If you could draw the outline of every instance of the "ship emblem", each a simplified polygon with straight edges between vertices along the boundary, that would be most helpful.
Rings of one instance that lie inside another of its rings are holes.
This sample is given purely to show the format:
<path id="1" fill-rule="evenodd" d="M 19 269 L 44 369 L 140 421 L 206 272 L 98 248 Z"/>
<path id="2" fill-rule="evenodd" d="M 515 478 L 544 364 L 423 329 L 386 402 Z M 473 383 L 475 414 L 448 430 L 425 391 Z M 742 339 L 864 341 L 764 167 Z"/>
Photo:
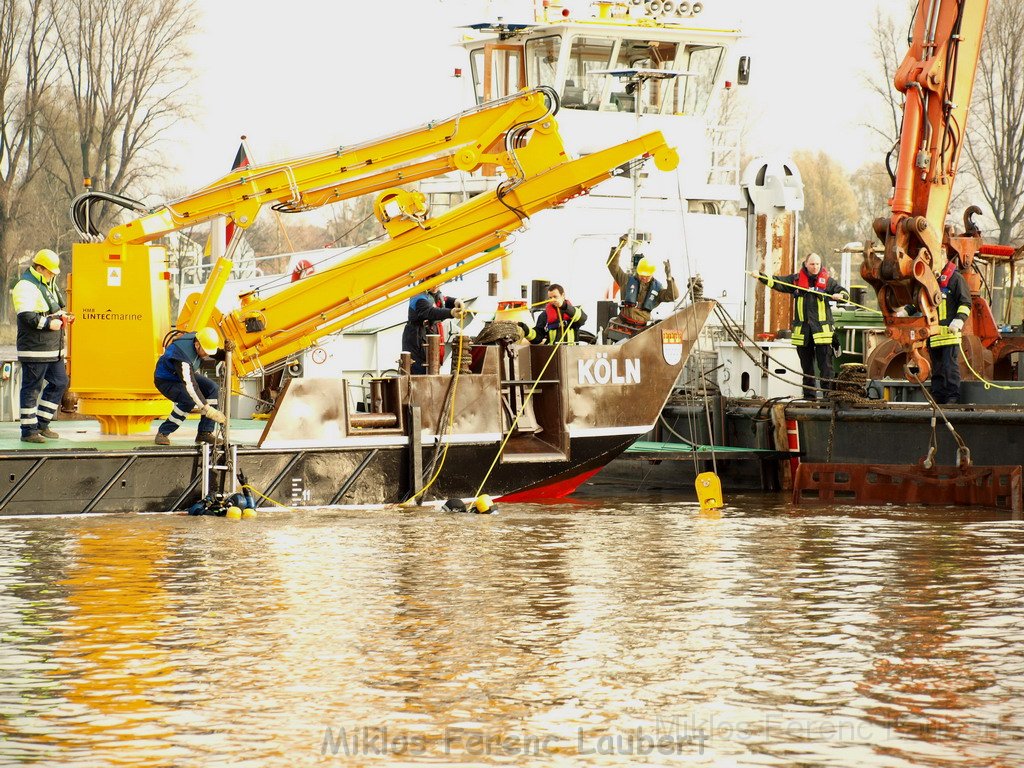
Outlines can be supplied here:
<path id="1" fill-rule="evenodd" d="M 665 361 L 670 365 L 676 365 L 681 362 L 683 354 L 683 333 L 677 330 L 662 329 L 662 350 Z"/>

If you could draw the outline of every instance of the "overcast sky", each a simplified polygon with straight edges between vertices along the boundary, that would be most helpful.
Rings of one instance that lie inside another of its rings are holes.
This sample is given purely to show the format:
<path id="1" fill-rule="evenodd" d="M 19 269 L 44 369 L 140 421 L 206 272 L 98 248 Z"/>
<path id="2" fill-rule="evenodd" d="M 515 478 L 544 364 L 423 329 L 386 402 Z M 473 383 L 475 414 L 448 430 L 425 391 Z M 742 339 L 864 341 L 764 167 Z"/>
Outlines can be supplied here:
<path id="1" fill-rule="evenodd" d="M 465 65 L 457 25 L 492 20 L 499 14 L 508 19 L 529 17 L 528 0 L 294 0 L 290 3 L 243 0 L 198 0 L 201 30 L 195 39 L 194 122 L 179 124 L 169 136 L 166 153 L 179 172 L 166 180 L 168 188 L 191 191 L 228 171 L 241 134 L 247 135 L 256 162 L 316 151 L 446 116 L 469 103 L 469 82 L 452 77 L 453 68 Z M 892 0 L 706 0 L 707 14 L 739 11 L 748 38 L 744 44 L 752 58 L 750 145 L 759 150 L 824 149 L 852 170 L 875 155 L 868 132 L 860 126 L 874 107 L 863 83 L 863 74 L 873 68 L 870 33 L 877 5 L 901 6 Z"/>

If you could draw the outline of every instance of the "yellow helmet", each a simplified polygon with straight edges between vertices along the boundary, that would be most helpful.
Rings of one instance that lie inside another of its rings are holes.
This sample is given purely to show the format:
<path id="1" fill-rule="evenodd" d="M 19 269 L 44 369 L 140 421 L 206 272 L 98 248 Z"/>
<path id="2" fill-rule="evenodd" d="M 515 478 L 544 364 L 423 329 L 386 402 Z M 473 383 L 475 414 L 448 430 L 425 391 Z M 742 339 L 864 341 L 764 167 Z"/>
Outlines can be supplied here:
<path id="1" fill-rule="evenodd" d="M 206 327 L 196 332 L 196 339 L 204 353 L 208 355 L 213 355 L 218 351 L 220 344 L 220 339 L 216 330 L 211 327 Z"/>
<path id="2" fill-rule="evenodd" d="M 651 277 L 655 274 L 656 268 L 654 264 L 646 258 L 641 258 L 636 267 L 636 271 L 639 276 Z"/>
<path id="3" fill-rule="evenodd" d="M 60 274 L 60 261 L 58 256 L 53 250 L 47 249 L 42 249 L 37 252 L 34 257 L 32 263 L 43 267 L 55 274 Z"/>

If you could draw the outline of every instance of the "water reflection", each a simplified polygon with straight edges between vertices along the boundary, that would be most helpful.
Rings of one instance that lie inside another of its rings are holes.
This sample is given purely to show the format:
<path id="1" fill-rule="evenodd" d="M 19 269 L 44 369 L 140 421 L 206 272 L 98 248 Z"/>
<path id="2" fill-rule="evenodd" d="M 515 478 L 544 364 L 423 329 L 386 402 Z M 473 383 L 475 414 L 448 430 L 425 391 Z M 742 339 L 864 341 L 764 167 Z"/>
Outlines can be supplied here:
<path id="1" fill-rule="evenodd" d="M 68 765 L 305 764 L 319 761 L 374 765 L 402 762 L 627 765 L 685 760 L 696 765 L 911 765 L 1013 764 L 1024 726 L 1015 698 L 1022 689 L 1024 542 L 1019 524 L 937 514 L 922 520 L 919 510 L 795 512 L 752 496 L 718 517 L 701 515 L 695 506 L 646 501 L 507 508 L 498 517 L 444 516 L 429 511 L 280 514 L 242 523 L 162 517 L 0 521 L 0 612 L 4 635 L 0 692 L 0 760 Z"/>

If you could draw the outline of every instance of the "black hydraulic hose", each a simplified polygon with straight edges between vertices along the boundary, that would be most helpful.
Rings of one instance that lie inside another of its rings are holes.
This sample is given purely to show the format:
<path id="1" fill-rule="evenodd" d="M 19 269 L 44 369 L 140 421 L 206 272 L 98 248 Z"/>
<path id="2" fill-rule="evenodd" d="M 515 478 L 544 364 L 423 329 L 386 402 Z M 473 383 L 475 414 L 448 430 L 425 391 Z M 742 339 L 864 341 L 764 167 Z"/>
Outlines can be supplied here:
<path id="1" fill-rule="evenodd" d="M 145 213 L 149 210 L 140 202 L 131 198 L 113 193 L 90 190 L 74 198 L 70 207 L 70 216 L 73 224 L 80 235 L 84 237 L 96 237 L 101 235 L 92 222 L 91 209 L 95 202 L 107 202 L 138 213 Z"/>

